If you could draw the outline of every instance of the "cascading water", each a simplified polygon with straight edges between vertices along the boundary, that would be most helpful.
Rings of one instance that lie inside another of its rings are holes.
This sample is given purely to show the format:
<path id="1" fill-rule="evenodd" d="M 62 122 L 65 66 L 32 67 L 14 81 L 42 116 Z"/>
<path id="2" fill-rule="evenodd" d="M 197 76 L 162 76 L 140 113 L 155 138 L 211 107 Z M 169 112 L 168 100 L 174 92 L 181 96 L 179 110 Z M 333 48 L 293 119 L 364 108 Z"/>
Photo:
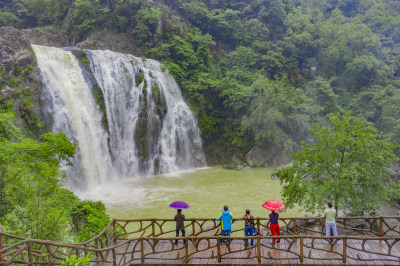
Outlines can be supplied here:
<path id="1" fill-rule="evenodd" d="M 52 132 L 63 132 L 76 143 L 78 144 L 79 149 L 76 160 L 74 161 L 75 167 L 71 169 L 67 169 L 71 184 L 89 187 L 106 180 L 111 173 L 112 165 L 107 145 L 107 132 L 101 127 L 101 115 L 88 86 L 83 76 L 77 60 L 72 53 L 59 48 L 40 46 L 33 46 L 37 59 L 38 65 L 41 70 L 41 76 L 44 89 L 42 94 L 44 98 L 44 112 L 47 117 L 52 117 Z"/>
<path id="2" fill-rule="evenodd" d="M 92 71 L 103 92 L 110 132 L 110 145 L 113 158 L 116 162 L 122 175 L 128 175 L 132 173 L 143 173 L 147 174 L 164 173 L 180 169 L 190 168 L 204 164 L 204 156 L 201 150 L 201 140 L 194 116 L 182 98 L 179 88 L 174 79 L 169 75 L 161 71 L 160 64 L 156 61 L 148 59 L 144 61 L 139 58 L 109 51 L 87 51 Z"/>
<path id="3" fill-rule="evenodd" d="M 167 173 L 182 169 L 188 169 L 205 165 L 205 161 L 200 134 L 195 118 L 183 99 L 177 84 L 171 76 L 163 72 L 159 62 L 149 59 L 145 60 L 129 55 L 108 51 L 97 51 L 85 50 L 88 60 L 92 77 L 101 89 L 101 98 L 105 107 L 102 111 L 93 96 L 92 87 L 77 59 L 71 52 L 58 48 L 39 46 L 33 46 L 41 73 L 44 89 L 44 115 L 53 118 L 52 132 L 64 132 L 78 144 L 78 154 L 74 169 L 67 170 L 72 184 L 81 184 L 90 187 L 111 179 L 128 178 L 134 176 Z M 105 120 L 102 113 L 105 112 Z"/>

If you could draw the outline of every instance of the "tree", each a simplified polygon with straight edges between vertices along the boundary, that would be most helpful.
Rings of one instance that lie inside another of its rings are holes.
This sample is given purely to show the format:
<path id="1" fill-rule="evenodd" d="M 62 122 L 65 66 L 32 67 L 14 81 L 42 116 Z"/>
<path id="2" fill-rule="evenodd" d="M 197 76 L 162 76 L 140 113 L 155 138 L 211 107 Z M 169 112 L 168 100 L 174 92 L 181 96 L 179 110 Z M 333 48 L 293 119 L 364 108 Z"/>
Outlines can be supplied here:
<path id="1" fill-rule="evenodd" d="M 333 114 L 330 117 L 328 126 L 322 126 L 316 123 L 310 128 L 310 132 L 315 141 L 313 144 L 304 144 L 302 151 L 292 154 L 290 166 L 284 167 L 273 175 L 280 180 L 283 186 L 282 194 L 287 207 L 292 207 L 295 203 L 303 206 L 309 211 L 314 212 L 325 204 L 326 200 L 332 200 L 336 209 L 345 207 L 354 211 L 369 210 L 374 210 L 385 201 L 399 195 L 399 184 L 391 180 L 389 167 L 396 158 L 394 152 L 394 146 L 380 135 L 378 131 L 369 123 L 357 119 L 347 114 L 342 116 Z"/>
<path id="2" fill-rule="evenodd" d="M 287 151 L 291 151 L 295 145 L 299 143 L 300 139 L 307 130 L 307 124 L 313 111 L 312 102 L 301 89 L 296 88 L 290 84 L 286 77 L 280 80 L 274 81 L 270 80 L 264 76 L 260 76 L 248 89 L 247 95 L 249 95 L 251 102 L 246 115 L 242 118 L 241 127 L 243 131 L 251 132 L 257 144 L 262 144 L 271 143 L 275 145 L 280 149 Z"/>
<path id="3" fill-rule="evenodd" d="M 105 206 L 102 202 L 82 201 L 69 190 L 62 188 L 62 180 L 61 161 L 68 163 L 75 154 L 76 145 L 72 143 L 63 133 L 46 133 L 41 136 L 41 143 L 28 138 L 21 139 L 21 132 L 12 121 L 13 113 L 0 111 L 0 219 L 3 223 L 4 228 L 10 233 L 30 238 L 47 239 L 62 241 L 81 241 L 89 239 L 99 233 L 109 223 L 109 217 L 105 212 Z"/>

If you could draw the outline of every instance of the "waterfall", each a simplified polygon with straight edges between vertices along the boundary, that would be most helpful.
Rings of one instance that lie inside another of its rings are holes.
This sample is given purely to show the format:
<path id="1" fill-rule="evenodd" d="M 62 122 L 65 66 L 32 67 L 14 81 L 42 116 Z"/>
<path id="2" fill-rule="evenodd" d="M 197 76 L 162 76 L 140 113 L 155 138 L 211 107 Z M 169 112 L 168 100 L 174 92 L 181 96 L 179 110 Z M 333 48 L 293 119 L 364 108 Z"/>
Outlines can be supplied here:
<path id="1" fill-rule="evenodd" d="M 145 60 L 129 55 L 109 51 L 91 50 L 84 50 L 88 65 L 84 66 L 72 52 L 59 48 L 33 45 L 41 73 L 43 87 L 43 112 L 52 125 L 52 132 L 63 132 L 78 145 L 77 157 L 73 168 L 67 168 L 70 183 L 74 186 L 89 187 L 109 180 L 172 172 L 183 169 L 189 169 L 206 165 L 200 135 L 195 117 L 185 102 L 176 81 L 165 70 L 158 61 L 149 59 Z M 99 88 L 100 96 L 95 93 L 94 86 Z"/>

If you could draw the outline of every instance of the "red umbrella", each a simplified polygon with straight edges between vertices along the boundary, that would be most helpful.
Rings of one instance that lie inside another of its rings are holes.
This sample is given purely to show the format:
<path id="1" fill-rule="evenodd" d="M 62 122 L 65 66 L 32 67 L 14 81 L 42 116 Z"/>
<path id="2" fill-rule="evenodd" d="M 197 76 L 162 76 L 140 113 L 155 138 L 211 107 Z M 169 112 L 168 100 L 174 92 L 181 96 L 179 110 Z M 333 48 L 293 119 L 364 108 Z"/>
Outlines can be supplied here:
<path id="1" fill-rule="evenodd" d="M 273 211 L 281 211 L 285 209 L 285 205 L 282 203 L 278 201 L 274 200 L 270 200 L 266 202 L 261 206 L 264 208 Z"/>

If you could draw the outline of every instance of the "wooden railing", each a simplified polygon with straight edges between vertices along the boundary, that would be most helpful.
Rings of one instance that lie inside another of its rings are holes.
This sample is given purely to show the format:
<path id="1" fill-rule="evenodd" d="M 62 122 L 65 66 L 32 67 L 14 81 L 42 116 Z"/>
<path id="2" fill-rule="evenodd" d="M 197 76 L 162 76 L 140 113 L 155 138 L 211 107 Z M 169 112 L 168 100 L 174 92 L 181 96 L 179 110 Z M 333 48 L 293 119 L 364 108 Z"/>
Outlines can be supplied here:
<path id="1" fill-rule="evenodd" d="M 185 220 L 186 237 L 175 238 L 175 221 L 171 219 L 115 219 L 97 236 L 83 243 L 72 244 L 60 243 L 47 240 L 27 239 L 0 231 L 0 264 L 59 264 L 71 255 L 82 256 L 93 255 L 93 262 L 110 263 L 114 265 L 121 265 L 131 262 L 162 261 L 187 262 L 198 260 L 214 259 L 219 262 L 225 259 L 257 260 L 257 262 L 267 259 L 303 262 L 305 260 L 337 260 L 344 262 L 349 260 L 362 261 L 367 261 L 376 256 L 387 262 L 400 262 L 400 233 L 399 229 L 400 217 L 338 217 L 336 221 L 340 237 L 324 237 L 324 219 L 317 217 L 295 218 L 280 218 L 282 245 L 272 246 L 271 242 L 275 237 L 269 235 L 268 220 L 264 218 L 254 218 L 259 234 L 252 237 L 243 237 L 244 227 L 243 219 L 234 219 L 231 242 L 220 245 L 220 241 L 228 238 L 220 236 L 220 224 L 214 219 L 189 219 Z M 245 239 L 254 239 L 255 243 L 254 247 L 244 247 Z M 321 246 L 321 241 L 328 239 L 333 240 L 331 244 Z M 176 246 L 173 242 L 178 239 L 186 244 Z M 379 249 L 372 248 L 377 240 L 380 245 Z M 370 254 L 368 258 L 361 257 L 365 253 Z M 325 255 L 316 255 L 319 251 L 323 251 Z M 275 251 L 284 256 L 276 256 Z M 340 246 L 340 250 L 335 249 Z"/>

